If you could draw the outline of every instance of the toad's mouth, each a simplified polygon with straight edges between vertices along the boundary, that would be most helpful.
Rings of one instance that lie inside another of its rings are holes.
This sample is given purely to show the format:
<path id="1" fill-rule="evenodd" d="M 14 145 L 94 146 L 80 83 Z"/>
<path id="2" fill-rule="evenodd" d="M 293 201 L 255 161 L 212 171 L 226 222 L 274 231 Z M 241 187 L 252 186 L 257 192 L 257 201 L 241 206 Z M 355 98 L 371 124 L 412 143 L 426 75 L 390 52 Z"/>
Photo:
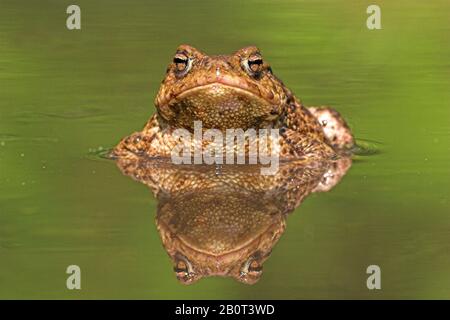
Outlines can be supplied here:
<path id="1" fill-rule="evenodd" d="M 241 86 L 237 84 L 220 81 L 219 81 L 196 86 L 183 91 L 173 98 L 164 106 L 159 107 L 160 114 L 166 119 L 179 127 L 192 128 L 194 121 L 202 121 L 203 128 L 229 129 L 234 128 L 240 128 L 244 129 L 265 126 L 268 122 L 273 121 L 278 118 L 278 105 L 272 101 L 252 91 L 248 88 Z"/>
<path id="2" fill-rule="evenodd" d="M 227 82 L 219 81 L 214 82 L 196 86 L 185 90 L 176 95 L 175 98 L 169 101 L 169 104 L 173 103 L 177 101 L 182 100 L 188 97 L 206 92 L 217 97 L 219 97 L 229 92 L 233 93 L 236 95 L 240 95 L 248 97 L 249 99 L 260 100 L 261 103 L 270 104 L 273 102 L 265 98 L 261 95 L 249 90 L 248 86 L 240 86 L 236 84 L 231 84 Z"/>
<path id="3" fill-rule="evenodd" d="M 247 83 L 239 79 L 234 78 L 230 77 L 221 77 L 214 80 L 210 81 L 199 82 L 192 87 L 187 88 L 181 92 L 176 96 L 178 98 L 184 95 L 189 94 L 189 92 L 198 90 L 203 88 L 214 87 L 227 87 L 231 89 L 235 89 L 237 92 L 241 92 L 255 97 L 256 98 L 260 98 L 265 100 L 269 103 L 271 102 L 270 99 L 264 97 L 259 89 L 255 86 L 251 86 Z"/>
<path id="4" fill-rule="evenodd" d="M 255 98 L 260 98 L 270 104 L 276 103 L 274 94 L 271 90 L 266 90 L 262 87 L 248 81 L 243 78 L 222 73 L 213 74 L 208 74 L 203 76 L 199 76 L 195 81 L 192 81 L 192 85 L 184 87 L 184 89 L 180 88 L 180 91 L 172 97 L 169 96 L 163 97 L 162 105 L 169 104 L 174 100 L 181 99 L 183 96 L 188 95 L 193 92 L 211 87 L 227 87 L 231 89 L 235 89 L 237 94 L 238 93 L 246 94 Z"/>

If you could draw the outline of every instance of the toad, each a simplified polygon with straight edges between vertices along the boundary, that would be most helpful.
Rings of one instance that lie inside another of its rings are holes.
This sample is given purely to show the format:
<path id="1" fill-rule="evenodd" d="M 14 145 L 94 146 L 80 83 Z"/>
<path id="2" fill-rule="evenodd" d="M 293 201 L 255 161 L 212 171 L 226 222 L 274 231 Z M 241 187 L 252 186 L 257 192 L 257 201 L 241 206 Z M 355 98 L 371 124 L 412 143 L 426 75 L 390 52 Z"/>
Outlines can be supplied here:
<path id="1" fill-rule="evenodd" d="M 210 56 L 188 45 L 180 45 L 167 69 L 155 101 L 156 112 L 141 131 L 124 138 L 114 149 L 113 156 L 126 157 L 143 156 L 153 158 L 161 158 L 170 157 L 171 152 L 181 140 L 174 133 L 176 129 L 183 128 L 193 133 L 195 123 L 200 120 L 203 130 L 212 129 L 223 131 L 231 128 L 250 129 L 278 129 L 279 158 L 283 160 L 302 159 L 330 159 L 346 150 L 350 150 L 354 143 L 353 136 L 347 124 L 338 112 L 328 107 L 305 107 L 274 73 L 268 63 L 264 59 L 259 49 L 253 46 L 243 48 L 230 55 Z M 206 148 L 209 141 L 201 142 L 201 148 Z"/>

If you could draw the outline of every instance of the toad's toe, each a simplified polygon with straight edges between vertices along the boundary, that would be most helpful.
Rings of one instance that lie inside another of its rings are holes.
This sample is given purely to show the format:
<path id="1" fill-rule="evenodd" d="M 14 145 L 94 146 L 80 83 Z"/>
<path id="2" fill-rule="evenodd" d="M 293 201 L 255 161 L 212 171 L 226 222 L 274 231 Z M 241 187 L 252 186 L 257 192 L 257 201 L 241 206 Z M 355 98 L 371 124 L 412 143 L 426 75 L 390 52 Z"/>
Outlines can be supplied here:
<path id="1" fill-rule="evenodd" d="M 336 148 L 340 149 L 344 149 L 352 147 L 354 143 L 354 139 L 349 127 L 341 115 L 335 110 L 331 108 L 327 107 L 309 107 L 308 109 L 317 119 L 322 126 L 325 135 L 330 145 Z"/>

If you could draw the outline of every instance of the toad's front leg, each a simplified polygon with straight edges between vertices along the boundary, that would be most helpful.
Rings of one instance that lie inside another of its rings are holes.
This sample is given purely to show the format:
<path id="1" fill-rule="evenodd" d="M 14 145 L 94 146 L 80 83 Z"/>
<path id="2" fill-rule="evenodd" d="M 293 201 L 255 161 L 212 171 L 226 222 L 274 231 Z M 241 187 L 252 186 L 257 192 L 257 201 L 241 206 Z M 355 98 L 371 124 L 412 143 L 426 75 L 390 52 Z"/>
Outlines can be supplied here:
<path id="1" fill-rule="evenodd" d="M 172 129 L 166 126 L 158 119 L 158 115 L 156 113 L 147 123 L 143 130 L 132 134 L 122 139 L 118 145 L 113 150 L 111 154 L 112 157 L 129 158 L 141 157 L 156 158 L 163 158 L 171 156 L 171 152 L 177 141 L 171 134 Z"/>

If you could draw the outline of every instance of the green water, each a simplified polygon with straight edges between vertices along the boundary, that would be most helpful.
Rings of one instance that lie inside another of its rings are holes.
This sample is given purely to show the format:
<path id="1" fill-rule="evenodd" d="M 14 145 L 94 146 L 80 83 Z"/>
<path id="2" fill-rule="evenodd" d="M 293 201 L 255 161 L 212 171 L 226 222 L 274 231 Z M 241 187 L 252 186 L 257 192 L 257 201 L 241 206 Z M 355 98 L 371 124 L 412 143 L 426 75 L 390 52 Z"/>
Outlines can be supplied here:
<path id="1" fill-rule="evenodd" d="M 449 200 L 450 120 L 450 4 L 445 1 L 377 1 L 382 11 L 382 30 L 368 30 L 365 25 L 367 7 L 372 1 L 214 1 L 76 1 L 82 11 L 82 30 L 70 31 L 65 28 L 66 8 L 72 1 L 44 1 L 0 0 L 0 298 L 310 298 L 450 298 L 450 205 Z M 340 184 L 329 193 L 311 195 L 289 218 L 287 229 L 265 266 L 262 278 L 255 286 L 247 286 L 226 278 L 209 278 L 191 286 L 182 286 L 175 279 L 170 261 L 162 246 L 154 223 L 156 202 L 146 187 L 122 175 L 113 162 L 98 157 L 96 152 L 114 146 L 120 138 L 141 128 L 154 111 L 153 100 L 175 48 L 182 43 L 188 43 L 210 54 L 230 53 L 249 44 L 257 45 L 278 76 L 308 105 L 332 105 L 346 117 L 358 139 L 375 141 L 380 154 L 359 158 Z M 82 268 L 82 290 L 66 290 L 66 267 L 73 263 Z M 382 290 L 369 291 L 366 286 L 366 267 L 372 264 L 380 265 L 382 273 Z"/>

